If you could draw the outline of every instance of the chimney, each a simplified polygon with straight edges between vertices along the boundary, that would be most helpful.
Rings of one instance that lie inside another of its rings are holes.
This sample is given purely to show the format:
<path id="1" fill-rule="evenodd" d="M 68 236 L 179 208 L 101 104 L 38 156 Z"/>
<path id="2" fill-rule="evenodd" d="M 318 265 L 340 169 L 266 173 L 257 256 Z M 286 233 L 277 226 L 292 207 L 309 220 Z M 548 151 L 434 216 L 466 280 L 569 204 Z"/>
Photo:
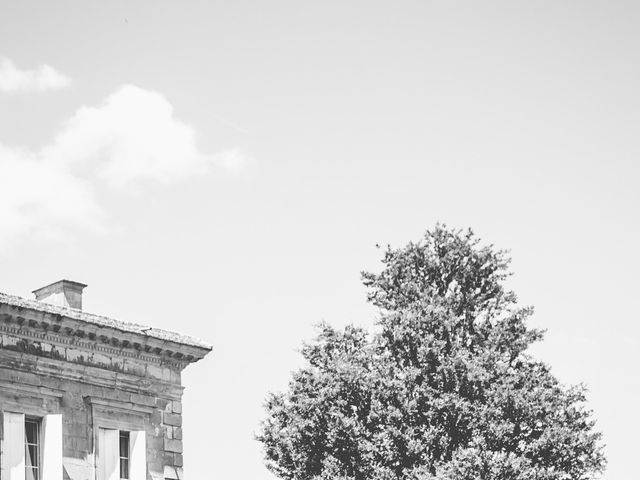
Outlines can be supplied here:
<path id="1" fill-rule="evenodd" d="M 82 291 L 88 285 L 64 279 L 33 291 L 35 295 L 36 300 L 55 305 L 75 309 L 82 310 Z"/>

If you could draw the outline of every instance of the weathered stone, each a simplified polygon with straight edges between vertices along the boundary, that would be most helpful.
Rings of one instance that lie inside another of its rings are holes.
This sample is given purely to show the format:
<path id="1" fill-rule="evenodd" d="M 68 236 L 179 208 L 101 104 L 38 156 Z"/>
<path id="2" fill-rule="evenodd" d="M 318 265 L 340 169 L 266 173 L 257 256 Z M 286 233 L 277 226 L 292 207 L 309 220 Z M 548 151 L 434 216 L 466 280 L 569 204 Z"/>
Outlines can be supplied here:
<path id="1" fill-rule="evenodd" d="M 181 372 L 188 364 L 199 360 L 211 350 L 209 346 L 188 337 L 85 313 L 79 310 L 13 297 L 0 293 L 0 412 L 12 412 L 45 419 L 49 415 L 62 415 L 62 451 L 65 480 L 84 480 L 95 477 L 95 456 L 100 428 L 146 433 L 146 459 L 148 478 L 183 479 L 182 406 Z M 75 292 L 73 297 L 55 297 L 56 301 L 82 301 Z M 60 283 L 64 295 L 64 288 L 72 288 L 75 282 Z M 49 290 L 57 292 L 55 285 L 48 290 L 42 289 L 42 295 L 49 295 Z M 0 454 L 5 446 L 0 442 Z"/>
<path id="2" fill-rule="evenodd" d="M 170 413 L 164 412 L 163 415 L 163 423 L 166 425 L 177 426 L 181 426 L 182 424 L 182 419 L 181 415 L 177 414 Z"/>
<path id="3" fill-rule="evenodd" d="M 182 453 L 183 449 L 182 442 L 183 441 L 179 440 L 165 438 L 164 443 L 164 447 L 165 451 L 176 453 Z"/>

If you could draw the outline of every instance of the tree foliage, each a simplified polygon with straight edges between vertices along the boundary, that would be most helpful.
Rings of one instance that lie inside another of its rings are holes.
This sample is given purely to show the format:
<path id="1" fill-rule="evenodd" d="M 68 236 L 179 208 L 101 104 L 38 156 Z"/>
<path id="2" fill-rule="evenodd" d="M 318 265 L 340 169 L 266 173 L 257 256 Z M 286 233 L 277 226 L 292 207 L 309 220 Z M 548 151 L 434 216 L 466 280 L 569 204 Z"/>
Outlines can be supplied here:
<path id="1" fill-rule="evenodd" d="M 489 246 L 482 246 L 475 235 L 438 225 L 419 242 L 399 249 L 386 248 L 381 273 L 362 273 L 369 300 L 381 310 L 375 334 L 353 326 L 340 331 L 323 324 L 315 341 L 304 346 L 301 352 L 309 365 L 294 373 L 287 392 L 269 395 L 266 405 L 267 415 L 257 439 L 264 444 L 267 466 L 280 478 L 294 480 L 476 480 L 587 480 L 603 470 L 605 462 L 591 412 L 585 406 L 585 387 L 562 385 L 552 374 L 548 366 L 525 353 L 530 344 L 542 338 L 542 332 L 528 327 L 526 322 L 533 309 L 518 306 L 515 294 L 505 288 L 509 262 L 508 254 Z"/>

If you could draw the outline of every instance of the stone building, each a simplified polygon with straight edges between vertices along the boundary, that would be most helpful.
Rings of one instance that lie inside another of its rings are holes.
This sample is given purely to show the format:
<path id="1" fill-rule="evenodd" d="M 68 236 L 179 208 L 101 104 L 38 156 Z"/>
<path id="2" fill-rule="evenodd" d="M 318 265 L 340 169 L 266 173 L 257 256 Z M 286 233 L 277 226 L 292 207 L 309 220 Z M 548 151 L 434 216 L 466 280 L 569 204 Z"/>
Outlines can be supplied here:
<path id="1" fill-rule="evenodd" d="M 210 346 L 196 339 L 169 332 L 82 312 L 82 283 L 63 280 L 35 291 L 36 300 L 29 300 L 0 293 L 0 407 L 1 420 L 0 467 L 2 480 L 147 480 L 183 478 L 182 431 L 182 395 L 181 372 L 186 366 L 201 359 L 212 350 Z"/>

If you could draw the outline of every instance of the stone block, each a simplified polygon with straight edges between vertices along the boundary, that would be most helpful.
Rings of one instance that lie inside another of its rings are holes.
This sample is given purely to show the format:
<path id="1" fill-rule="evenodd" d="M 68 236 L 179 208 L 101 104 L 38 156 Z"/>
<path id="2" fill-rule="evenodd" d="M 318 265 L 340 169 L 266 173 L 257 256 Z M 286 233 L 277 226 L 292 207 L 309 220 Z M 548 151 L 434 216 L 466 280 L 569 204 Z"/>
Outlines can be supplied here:
<path id="1" fill-rule="evenodd" d="M 133 393 L 131 395 L 131 402 L 135 404 L 153 407 L 156 403 L 156 401 L 155 397 L 151 396 Z"/>
<path id="2" fill-rule="evenodd" d="M 182 453 L 183 452 L 183 448 L 182 441 L 180 440 L 171 439 L 165 438 L 164 443 L 164 450 L 168 452 L 178 453 Z"/>
<path id="3" fill-rule="evenodd" d="M 170 413 L 164 412 L 163 415 L 163 423 L 166 425 L 177 426 L 181 426 L 182 424 L 182 419 L 181 415 Z"/>
<path id="4" fill-rule="evenodd" d="M 169 411 L 171 410 L 167 410 L 167 407 L 170 403 L 170 401 L 166 399 L 162 398 L 156 398 L 156 401 L 155 406 L 160 409 L 163 410 Z"/>
<path id="5" fill-rule="evenodd" d="M 183 477 L 183 472 L 182 468 L 166 465 L 164 468 L 164 476 L 165 480 L 181 480 L 185 477 Z"/>

